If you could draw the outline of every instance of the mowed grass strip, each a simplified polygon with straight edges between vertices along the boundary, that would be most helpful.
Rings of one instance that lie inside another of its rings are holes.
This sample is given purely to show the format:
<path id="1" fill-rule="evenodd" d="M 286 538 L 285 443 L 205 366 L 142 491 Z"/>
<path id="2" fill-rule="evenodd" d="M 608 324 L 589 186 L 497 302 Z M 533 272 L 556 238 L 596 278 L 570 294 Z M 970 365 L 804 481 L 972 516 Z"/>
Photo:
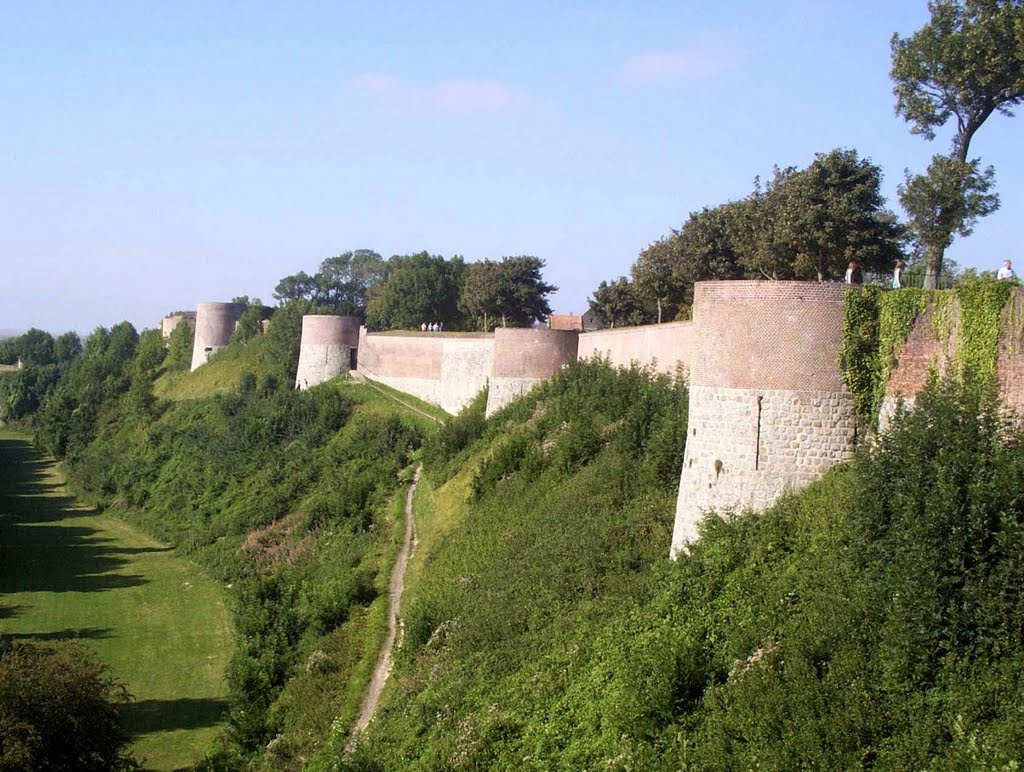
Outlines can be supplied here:
<path id="1" fill-rule="evenodd" d="M 191 765 L 204 755 L 221 729 L 228 699 L 224 673 L 232 648 L 230 623 L 220 587 L 196 566 L 111 514 L 98 513 L 69 498 L 53 462 L 36 451 L 28 434 L 0 428 L 0 633 L 21 641 L 46 645 L 75 640 L 94 652 L 129 689 L 135 700 L 125 711 L 125 726 L 134 737 L 133 751 L 149 769 L 169 770 Z"/>

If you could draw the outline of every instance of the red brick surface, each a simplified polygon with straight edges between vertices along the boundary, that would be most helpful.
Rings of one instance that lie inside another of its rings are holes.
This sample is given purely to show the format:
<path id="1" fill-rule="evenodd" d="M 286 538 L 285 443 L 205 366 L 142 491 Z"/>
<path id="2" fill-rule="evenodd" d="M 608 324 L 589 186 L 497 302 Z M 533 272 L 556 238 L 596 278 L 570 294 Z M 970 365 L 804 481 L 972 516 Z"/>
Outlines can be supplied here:
<path id="1" fill-rule="evenodd" d="M 1024 288 L 1018 288 L 1004 309 L 997 365 L 1001 399 L 1007 407 L 1024 414 Z"/>
<path id="2" fill-rule="evenodd" d="M 547 378 L 559 370 L 563 365 L 576 359 L 579 334 L 573 331 L 537 329 L 497 328 L 494 337 L 494 350 L 491 375 L 496 378 Z"/>
<path id="3" fill-rule="evenodd" d="M 695 287 L 694 320 L 697 331 L 697 343 L 692 367 L 691 384 L 705 386 L 739 388 L 845 392 L 837 362 L 842 336 L 843 301 L 847 290 L 845 285 L 802 282 L 747 281 L 699 282 Z"/>

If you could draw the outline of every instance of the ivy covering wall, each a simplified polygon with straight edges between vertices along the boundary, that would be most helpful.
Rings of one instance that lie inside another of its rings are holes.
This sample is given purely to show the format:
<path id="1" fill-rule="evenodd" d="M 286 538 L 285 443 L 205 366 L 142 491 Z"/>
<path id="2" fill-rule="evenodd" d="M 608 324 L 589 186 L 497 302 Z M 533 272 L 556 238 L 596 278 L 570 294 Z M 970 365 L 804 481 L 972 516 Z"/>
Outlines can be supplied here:
<path id="1" fill-rule="evenodd" d="M 930 311 L 934 336 L 956 351 L 950 372 L 955 377 L 985 386 L 994 385 L 1003 310 L 1016 285 L 1008 282 L 979 281 L 965 284 L 951 290 L 928 291 L 914 288 L 886 291 L 876 285 L 848 290 L 844 305 L 843 340 L 839 361 L 844 383 L 853 395 L 858 416 L 870 428 L 876 428 L 888 381 L 898 364 L 898 353 L 910 334 L 918 317 L 926 310 Z"/>

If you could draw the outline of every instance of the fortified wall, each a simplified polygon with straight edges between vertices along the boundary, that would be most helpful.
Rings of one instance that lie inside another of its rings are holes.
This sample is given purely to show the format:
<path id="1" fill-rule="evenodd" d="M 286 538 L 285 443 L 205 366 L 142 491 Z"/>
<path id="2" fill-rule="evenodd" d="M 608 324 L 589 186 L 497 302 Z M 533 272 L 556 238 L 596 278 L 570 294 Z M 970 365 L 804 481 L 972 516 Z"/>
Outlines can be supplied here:
<path id="1" fill-rule="evenodd" d="M 191 366 L 192 371 L 205 364 L 209 356 L 227 346 L 245 306 L 237 303 L 207 302 L 198 304 L 196 314 L 194 345 Z"/>
<path id="2" fill-rule="evenodd" d="M 817 479 L 828 467 L 851 456 L 858 433 L 853 397 L 843 385 L 837 359 L 841 344 L 845 285 L 800 282 L 722 281 L 696 284 L 693 311 L 697 337 L 690 375 L 688 430 L 671 551 L 675 555 L 697 536 L 697 524 L 707 509 L 765 508 L 788 487 L 798 487 Z"/>
<path id="3" fill-rule="evenodd" d="M 693 325 L 689 322 L 579 334 L 575 331 L 525 328 L 498 328 L 492 333 L 434 333 L 400 332 L 370 333 L 360 328 L 358 348 L 358 371 L 368 378 L 413 395 L 453 413 L 460 412 L 483 388 L 488 387 L 487 416 L 492 414 L 553 375 L 567 363 L 580 359 L 600 356 L 615 366 L 628 366 L 634 362 L 666 372 L 675 372 L 678 366 L 687 366 L 693 346 Z"/>
<path id="4" fill-rule="evenodd" d="M 194 330 L 196 325 L 196 312 L 182 312 L 165 316 L 160 323 L 160 327 L 163 339 L 166 341 L 177 327 L 181 324 L 186 324 Z"/>
<path id="5" fill-rule="evenodd" d="M 355 367 L 355 356 L 359 343 L 360 318 L 350 316 L 321 315 L 304 315 L 302 321 L 300 351 L 295 384 L 301 391 L 329 380 Z"/>
<path id="6" fill-rule="evenodd" d="M 297 387 L 307 388 L 349 370 L 357 358 L 360 374 L 456 413 L 488 385 L 488 416 L 574 360 L 599 357 L 618 367 L 638 363 L 669 374 L 683 367 L 689 374 L 688 433 L 680 479 L 671 554 L 676 555 L 698 536 L 697 525 L 706 512 L 768 508 L 786 489 L 797 489 L 819 478 L 831 465 L 850 458 L 859 436 L 853 396 L 842 382 L 838 359 L 843 340 L 845 285 L 803 282 L 719 281 L 696 284 L 692 321 L 585 333 L 546 329 L 499 329 L 492 334 L 395 332 L 370 334 L 350 317 L 304 316 Z M 940 309 L 926 305 L 895 354 L 880 418 L 883 427 L 901 399 L 911 403 L 933 372 L 944 374 L 956 366 L 963 315 L 955 297 L 947 297 Z M 1024 414 L 1024 289 L 1017 289 L 1002 311 L 995 365 L 1002 403 Z M 193 370 L 228 342 L 242 306 L 206 302 L 198 307 Z"/>

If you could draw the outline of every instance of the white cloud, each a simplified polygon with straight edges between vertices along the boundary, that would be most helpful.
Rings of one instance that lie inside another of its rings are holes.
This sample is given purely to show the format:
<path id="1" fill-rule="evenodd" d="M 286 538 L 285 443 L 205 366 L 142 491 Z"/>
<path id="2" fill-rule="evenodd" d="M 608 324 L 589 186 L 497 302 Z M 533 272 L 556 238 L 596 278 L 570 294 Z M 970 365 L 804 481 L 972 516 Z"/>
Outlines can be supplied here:
<path id="1" fill-rule="evenodd" d="M 632 57 L 625 61 L 619 71 L 620 78 L 629 85 L 641 85 L 661 81 L 677 81 L 696 82 L 710 80 L 724 73 L 736 64 L 739 58 L 732 49 L 725 46 L 708 43 L 677 49 L 645 52 Z"/>
<path id="2" fill-rule="evenodd" d="M 513 88 L 498 81 L 476 80 L 447 80 L 430 83 L 406 83 L 391 75 L 375 73 L 364 73 L 353 77 L 349 82 L 352 87 L 378 96 L 398 105 L 418 109 L 431 109 L 449 111 L 474 111 L 497 112 L 517 107 L 526 101 L 525 95 Z"/>

